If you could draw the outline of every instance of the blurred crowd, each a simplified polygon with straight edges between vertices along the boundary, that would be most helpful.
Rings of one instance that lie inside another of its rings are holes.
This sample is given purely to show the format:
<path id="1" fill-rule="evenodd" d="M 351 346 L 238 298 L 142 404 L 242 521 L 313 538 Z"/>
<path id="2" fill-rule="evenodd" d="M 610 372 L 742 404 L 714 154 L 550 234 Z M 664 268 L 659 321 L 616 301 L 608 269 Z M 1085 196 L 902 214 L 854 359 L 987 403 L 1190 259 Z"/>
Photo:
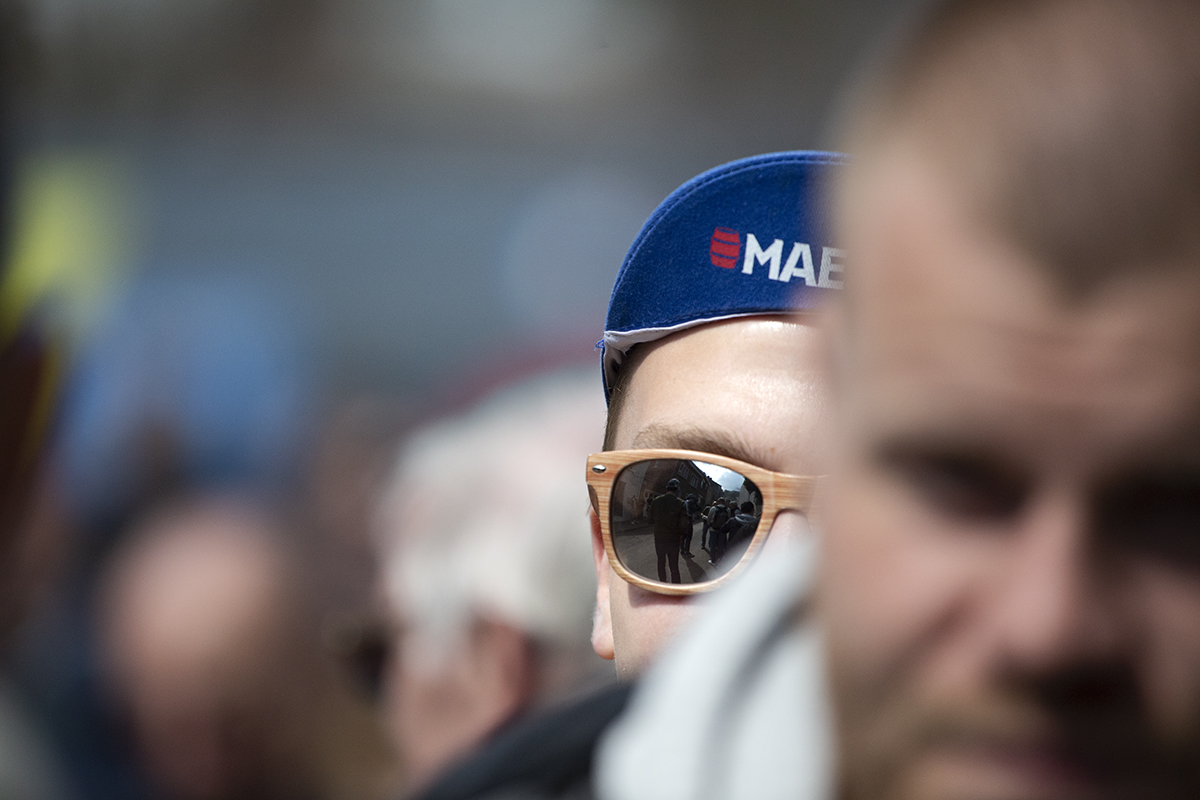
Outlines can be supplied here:
<path id="1" fill-rule="evenodd" d="M 287 283 L 258 272 L 132 268 L 126 254 L 125 188 L 104 163 L 44 159 L 36 116 L 58 77 L 31 79 L 29 64 L 88 45 L 66 31 L 72 4 L 0 4 L 0 800 L 643 800 L 994 800 L 1200 797 L 1200 6 L 1190 0 L 944 0 L 908 5 L 847 86 L 827 135 L 839 152 L 809 149 L 817 135 L 796 132 L 789 150 L 716 162 L 647 209 L 642 190 L 594 176 L 541 193 L 505 246 L 506 292 L 486 299 L 520 317 L 478 350 L 490 363 L 415 357 L 405 391 L 361 391 L 314 355 L 312 313 Z M 617 90 L 669 36 L 667 5 L 507 3 L 559 38 L 522 60 L 487 52 L 508 17 L 466 1 L 341 4 L 334 26 L 317 3 L 265 3 L 247 31 L 289 22 L 279 48 L 302 53 L 307 29 L 404 31 L 403 93 L 455 82 L 543 98 Z M 448 296 L 463 291 L 452 247 L 416 266 Z M 599 31 L 614 41 L 577 73 L 544 68 Z M 414 326 L 456 327 L 410 297 Z M 224 9 L 147 21 L 181 30 Z M 607 253 L 606 225 L 620 233 L 624 258 Z M 608 304 L 594 331 L 586 311 Z"/>

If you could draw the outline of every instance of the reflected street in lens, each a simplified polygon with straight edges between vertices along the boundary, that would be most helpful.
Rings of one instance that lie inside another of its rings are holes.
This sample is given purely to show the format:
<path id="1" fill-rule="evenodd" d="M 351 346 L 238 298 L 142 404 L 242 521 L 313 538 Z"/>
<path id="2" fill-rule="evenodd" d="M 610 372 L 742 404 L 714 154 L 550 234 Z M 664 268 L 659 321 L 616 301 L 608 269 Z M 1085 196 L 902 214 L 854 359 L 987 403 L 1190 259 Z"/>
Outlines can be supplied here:
<path id="1" fill-rule="evenodd" d="M 714 580 L 729 571 L 741 560 L 755 534 L 762 511 L 762 493 L 754 483 L 736 471 L 700 460 L 674 459 L 649 459 L 626 466 L 617 478 L 612 495 L 610 524 L 614 549 L 621 565 L 639 577 L 664 583 L 691 584 Z"/>

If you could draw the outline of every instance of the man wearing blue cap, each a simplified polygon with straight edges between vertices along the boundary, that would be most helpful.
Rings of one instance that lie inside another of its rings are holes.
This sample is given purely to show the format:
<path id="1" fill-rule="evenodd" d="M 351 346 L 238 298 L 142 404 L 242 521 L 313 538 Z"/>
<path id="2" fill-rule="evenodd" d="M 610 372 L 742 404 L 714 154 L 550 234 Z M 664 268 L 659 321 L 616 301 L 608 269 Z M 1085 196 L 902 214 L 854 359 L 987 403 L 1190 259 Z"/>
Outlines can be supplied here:
<path id="1" fill-rule="evenodd" d="M 841 284 L 841 252 L 826 238 L 812 192 L 843 160 L 835 153 L 785 152 L 742 159 L 706 172 L 677 189 L 654 212 L 634 242 L 618 274 L 610 302 L 603 341 L 603 384 L 610 405 L 604 455 L 588 465 L 593 494 L 593 545 L 598 583 L 593 645 L 599 655 L 614 660 L 621 679 L 634 678 L 691 612 L 688 596 L 714 588 L 741 570 L 767 540 L 772 526 L 760 524 L 739 550 L 724 555 L 682 552 L 684 574 L 665 576 L 645 554 L 638 538 L 648 536 L 633 516 L 629 497 L 664 492 L 663 478 L 689 479 L 702 507 L 727 500 L 732 509 L 750 502 L 757 520 L 780 511 L 773 540 L 804 531 L 803 504 L 765 505 L 760 482 L 778 483 L 795 476 L 764 478 L 746 474 L 752 470 L 819 472 L 821 404 L 814 329 L 808 319 L 785 316 L 795 308 L 809 309 Z M 638 454 L 649 448 L 688 452 L 661 453 L 651 463 Z"/>
<path id="2" fill-rule="evenodd" d="M 696 177 L 667 198 L 645 225 L 625 259 L 614 289 L 603 343 L 603 380 L 609 411 L 604 451 L 589 458 L 593 543 L 599 583 L 593 646 L 600 655 L 616 659 L 619 676 L 631 680 L 690 612 L 686 598 L 724 583 L 741 572 L 768 537 L 803 531 L 802 517 L 789 511 L 805 511 L 812 492 L 810 479 L 774 471 L 786 464 L 815 473 L 821 409 L 816 381 L 816 338 L 812 325 L 787 316 L 796 303 L 807 308 L 840 282 L 840 253 L 822 236 L 810 193 L 842 159 L 830 153 L 780 153 L 736 161 Z M 590 796 L 591 757 L 598 737 L 626 704 L 628 682 L 512 727 L 429 787 L 420 800 L 457 800 L 480 797 L 546 798 Z M 688 512 L 684 496 L 695 495 L 697 510 L 724 502 L 745 510 L 725 557 L 708 559 L 690 534 L 701 521 Z"/>

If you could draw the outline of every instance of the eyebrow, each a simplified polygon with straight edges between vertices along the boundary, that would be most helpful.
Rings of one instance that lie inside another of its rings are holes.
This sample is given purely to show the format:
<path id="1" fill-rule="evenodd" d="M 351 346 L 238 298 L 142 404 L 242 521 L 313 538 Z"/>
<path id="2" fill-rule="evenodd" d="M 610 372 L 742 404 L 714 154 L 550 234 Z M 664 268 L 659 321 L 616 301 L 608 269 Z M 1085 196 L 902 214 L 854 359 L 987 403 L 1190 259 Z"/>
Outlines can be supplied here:
<path id="1" fill-rule="evenodd" d="M 649 449 L 654 448 L 690 450 L 709 453 L 739 460 L 767 469 L 778 468 L 764 453 L 749 445 L 739 437 L 727 432 L 707 430 L 692 426 L 675 426 L 658 423 L 646 426 L 636 436 L 632 444 L 632 449 Z"/>

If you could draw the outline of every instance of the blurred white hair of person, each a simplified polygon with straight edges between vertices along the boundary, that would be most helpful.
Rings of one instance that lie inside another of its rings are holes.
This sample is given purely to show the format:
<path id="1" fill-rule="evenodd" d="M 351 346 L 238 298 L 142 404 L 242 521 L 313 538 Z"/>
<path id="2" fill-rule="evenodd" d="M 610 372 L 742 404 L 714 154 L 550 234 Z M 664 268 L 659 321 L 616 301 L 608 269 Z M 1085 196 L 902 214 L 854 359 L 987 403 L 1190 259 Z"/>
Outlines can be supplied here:
<path id="1" fill-rule="evenodd" d="M 581 479 L 587 457 L 602 441 L 605 408 L 589 373 L 565 372 L 544 376 L 501 391 L 467 413 L 422 428 L 406 441 L 378 512 L 377 528 L 384 592 L 393 622 L 392 653 L 384 678 L 385 713 L 411 789 L 427 784 L 437 773 L 523 713 L 599 685 L 610 672 L 589 646 L 593 586 L 586 491 Z"/>

